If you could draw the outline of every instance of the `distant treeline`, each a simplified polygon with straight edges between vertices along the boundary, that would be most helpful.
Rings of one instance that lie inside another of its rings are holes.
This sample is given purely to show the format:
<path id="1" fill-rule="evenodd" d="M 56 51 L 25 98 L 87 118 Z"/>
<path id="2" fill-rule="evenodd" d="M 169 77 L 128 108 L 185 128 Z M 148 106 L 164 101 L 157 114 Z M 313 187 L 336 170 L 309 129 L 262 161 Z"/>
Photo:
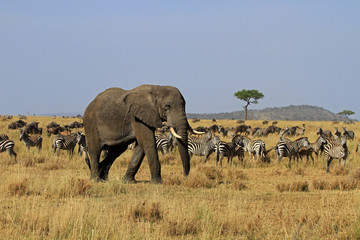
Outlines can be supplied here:
<path id="1" fill-rule="evenodd" d="M 260 110 L 248 110 L 248 120 L 277 120 L 312 121 L 349 121 L 348 119 L 340 115 L 331 112 L 323 108 L 314 106 L 304 105 L 291 105 L 286 107 L 279 107 L 267 108 Z M 187 115 L 189 119 L 195 118 L 204 119 L 232 119 L 236 120 L 240 119 L 244 119 L 244 111 L 234 111 L 236 112 L 214 113 L 206 113 L 202 114 L 192 113 L 188 113 Z"/>

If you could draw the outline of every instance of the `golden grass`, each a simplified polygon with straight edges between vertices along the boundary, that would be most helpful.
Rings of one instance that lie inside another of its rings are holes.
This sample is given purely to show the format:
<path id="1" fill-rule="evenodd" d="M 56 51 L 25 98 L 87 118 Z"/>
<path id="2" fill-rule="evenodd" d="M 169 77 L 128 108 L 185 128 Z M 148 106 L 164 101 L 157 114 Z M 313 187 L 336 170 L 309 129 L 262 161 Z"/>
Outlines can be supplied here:
<path id="1" fill-rule="evenodd" d="M 137 174 L 138 184 L 123 184 L 121 180 L 131 156 L 131 151 L 127 151 L 114 163 L 109 175 L 109 181 L 102 183 L 95 183 L 89 180 L 89 171 L 83 159 L 76 155 L 70 160 L 64 151 L 57 158 L 52 154 L 51 139 L 44 134 L 43 149 L 39 154 L 36 148 L 27 152 L 23 143 L 18 140 L 20 133 L 16 130 L 8 130 L 7 125 L 18 118 L 10 120 L 0 120 L 0 133 L 6 133 L 16 143 L 15 150 L 18 154 L 17 163 L 8 157 L 7 153 L 0 153 L 0 239 L 185 239 L 360 239 L 360 159 L 355 150 L 358 139 L 348 142 L 350 153 L 346 167 L 340 166 L 337 160 L 333 160 L 329 174 L 325 174 L 325 161 L 321 158 L 315 157 L 315 163 L 305 161 L 289 165 L 286 157 L 278 165 L 274 152 L 270 153 L 270 163 L 258 163 L 250 165 L 247 154 L 245 168 L 236 158 L 230 167 L 225 160 L 223 166 L 216 166 L 214 154 L 205 165 L 202 157 L 193 156 L 191 172 L 188 177 L 183 177 L 180 159 L 177 153 L 161 156 L 163 185 L 151 185 L 146 182 L 151 179 L 146 159 Z M 307 125 L 305 134 L 311 142 L 316 141 L 316 127 L 332 130 L 336 126 L 340 129 L 344 126 L 360 135 L 360 124 L 351 125 L 337 124 L 330 122 L 303 122 Z M 27 122 L 38 121 L 43 128 L 52 121 L 66 124 L 79 119 L 42 117 L 28 117 Z M 271 135 L 263 138 L 268 148 L 273 147 L 279 139 L 278 135 Z M 296 125 L 301 126 L 302 122 L 293 122 L 279 121 L 278 125 L 282 127 Z M 201 120 L 191 126 L 212 126 L 211 120 Z M 224 127 L 237 125 L 235 120 L 217 121 Z M 247 121 L 252 127 L 263 127 L 262 121 Z"/>

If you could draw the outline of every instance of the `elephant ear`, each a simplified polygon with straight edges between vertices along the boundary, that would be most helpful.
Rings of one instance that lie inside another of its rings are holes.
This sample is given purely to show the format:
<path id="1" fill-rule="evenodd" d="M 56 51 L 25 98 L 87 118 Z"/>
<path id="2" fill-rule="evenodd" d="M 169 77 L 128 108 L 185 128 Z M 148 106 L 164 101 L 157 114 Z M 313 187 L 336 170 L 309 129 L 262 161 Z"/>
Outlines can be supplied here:
<path id="1" fill-rule="evenodd" d="M 151 92 L 145 91 L 137 91 L 135 92 L 131 92 L 125 96 L 124 101 L 128 107 L 131 114 L 140 120 L 147 125 L 156 128 L 162 127 L 162 122 L 156 106 L 156 100 L 155 96 Z"/>

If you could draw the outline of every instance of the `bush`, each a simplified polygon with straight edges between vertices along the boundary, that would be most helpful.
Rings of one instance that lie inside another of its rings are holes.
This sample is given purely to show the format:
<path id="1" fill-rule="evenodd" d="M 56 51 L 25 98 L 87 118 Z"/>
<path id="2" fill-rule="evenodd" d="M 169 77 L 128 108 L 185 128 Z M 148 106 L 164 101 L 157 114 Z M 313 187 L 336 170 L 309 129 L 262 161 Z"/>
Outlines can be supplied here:
<path id="1" fill-rule="evenodd" d="M 299 181 L 300 182 L 286 183 L 281 183 L 276 186 L 277 190 L 280 192 L 288 191 L 295 192 L 293 191 L 304 192 L 308 192 L 309 190 L 309 186 L 307 182 L 308 181 L 303 182 Z"/>
<path id="2" fill-rule="evenodd" d="M 24 178 L 22 181 L 14 183 L 11 183 L 8 188 L 9 194 L 12 196 L 20 196 L 29 195 L 30 193 L 28 189 L 28 179 Z"/>
<path id="3" fill-rule="evenodd" d="M 162 213 L 160 209 L 160 203 L 158 202 L 154 202 L 150 203 L 146 201 L 143 202 L 138 204 L 130 209 L 129 218 L 130 219 L 138 221 L 152 222 L 156 222 L 161 220 L 163 218 Z"/>

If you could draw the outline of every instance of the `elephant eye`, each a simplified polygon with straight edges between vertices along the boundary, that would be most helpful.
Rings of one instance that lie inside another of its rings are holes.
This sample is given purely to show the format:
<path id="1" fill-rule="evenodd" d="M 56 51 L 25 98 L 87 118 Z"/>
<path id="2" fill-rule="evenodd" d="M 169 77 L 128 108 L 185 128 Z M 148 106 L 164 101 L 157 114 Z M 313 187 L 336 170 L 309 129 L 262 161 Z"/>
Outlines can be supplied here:
<path id="1" fill-rule="evenodd" d="M 165 104 L 164 110 L 165 109 L 166 110 L 170 109 L 170 103 L 169 103 Z"/>

